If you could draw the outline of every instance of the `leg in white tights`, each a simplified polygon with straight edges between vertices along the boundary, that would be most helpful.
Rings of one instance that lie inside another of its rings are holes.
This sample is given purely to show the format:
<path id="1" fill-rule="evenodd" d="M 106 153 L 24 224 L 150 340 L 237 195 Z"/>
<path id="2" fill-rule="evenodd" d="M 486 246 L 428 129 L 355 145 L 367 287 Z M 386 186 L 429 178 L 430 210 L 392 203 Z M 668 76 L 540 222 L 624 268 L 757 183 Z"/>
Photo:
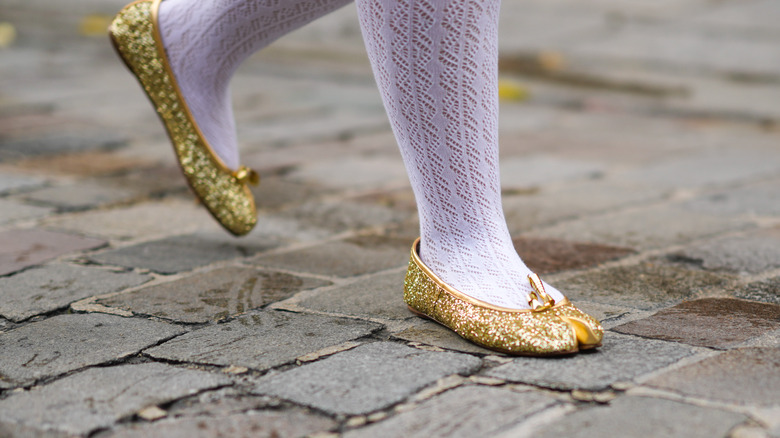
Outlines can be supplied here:
<path id="1" fill-rule="evenodd" d="M 442 280 L 472 297 L 505 307 L 528 308 L 527 296 L 531 289 L 527 279 L 529 271 L 513 248 L 502 211 L 498 167 L 497 116 L 497 24 L 499 0 L 358 0 L 359 16 L 372 66 L 416 196 L 421 221 L 421 258 Z M 238 65 L 251 54 L 285 34 L 345 4 L 351 0 L 166 0 L 161 5 L 159 22 L 172 67 L 197 122 L 213 149 L 231 169 L 239 165 L 228 83 Z M 557 301 L 562 294 L 547 285 L 547 290 Z"/>
<path id="2" fill-rule="evenodd" d="M 532 290 L 527 278 L 530 271 L 516 253 L 508 232 L 501 204 L 498 165 L 497 25 L 500 1 L 495 0 L 357 0 L 360 20 L 370 60 L 416 196 L 421 225 L 421 259 L 446 283 L 472 297 L 505 307 L 528 308 L 528 293 Z M 562 298 L 561 293 L 546 284 L 547 292 L 556 300 Z"/>
<path id="3" fill-rule="evenodd" d="M 172 69 L 190 109 L 203 134 L 214 151 L 228 167 L 235 170 L 240 166 L 235 126 L 229 89 L 229 82 L 239 65 L 249 56 L 284 35 L 318 18 L 351 2 L 353 0 L 165 0 L 160 5 L 158 20 L 163 40 Z"/>

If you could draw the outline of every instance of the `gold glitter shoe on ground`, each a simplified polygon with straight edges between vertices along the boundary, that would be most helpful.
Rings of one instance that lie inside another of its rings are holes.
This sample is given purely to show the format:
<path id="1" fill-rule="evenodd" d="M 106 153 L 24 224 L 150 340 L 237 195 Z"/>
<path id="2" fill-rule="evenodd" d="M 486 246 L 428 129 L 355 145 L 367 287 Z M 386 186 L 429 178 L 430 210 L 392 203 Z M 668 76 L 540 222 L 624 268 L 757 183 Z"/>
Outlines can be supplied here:
<path id="1" fill-rule="evenodd" d="M 429 318 L 449 328 L 462 337 L 476 344 L 492 350 L 514 355 L 535 356 L 548 356 L 574 353 L 582 349 L 594 348 L 600 345 L 604 332 L 598 321 L 576 308 L 566 299 L 556 303 L 545 292 L 541 281 L 535 273 L 528 277 L 535 291 L 529 302 L 533 309 L 515 309 L 499 307 L 467 296 L 441 281 L 421 260 L 418 253 L 420 238 L 413 243 L 409 266 L 405 280 L 404 299 L 412 312 L 420 316 Z"/>
<path id="2" fill-rule="evenodd" d="M 190 186 L 208 210 L 222 226 L 235 235 L 246 235 L 257 223 L 257 213 L 253 196 L 248 187 L 248 183 L 256 184 L 260 181 L 256 172 L 242 166 L 237 172 L 229 169 L 213 151 L 199 129 L 181 93 L 168 61 L 157 23 L 157 13 L 161 0 L 144 0 L 131 3 L 121 10 L 111 23 L 109 34 L 117 52 L 141 84 L 163 122 L 174 147 L 181 168 Z"/>

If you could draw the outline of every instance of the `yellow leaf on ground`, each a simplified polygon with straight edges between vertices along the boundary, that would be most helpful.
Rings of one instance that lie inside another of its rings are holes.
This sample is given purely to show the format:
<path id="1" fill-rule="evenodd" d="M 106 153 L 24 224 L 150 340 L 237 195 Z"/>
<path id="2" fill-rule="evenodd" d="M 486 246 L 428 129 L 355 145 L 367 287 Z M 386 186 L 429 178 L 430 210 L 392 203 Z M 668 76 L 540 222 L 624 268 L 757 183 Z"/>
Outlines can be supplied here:
<path id="1" fill-rule="evenodd" d="M 13 44 L 16 38 L 16 30 L 14 25 L 8 22 L 0 22 L 0 48 L 4 48 L 8 47 Z"/>
<path id="2" fill-rule="evenodd" d="M 529 92 L 526 87 L 518 83 L 504 79 L 500 79 L 498 83 L 499 100 L 522 101 L 529 98 Z"/>
<path id="3" fill-rule="evenodd" d="M 105 36 L 111 21 L 113 17 L 105 15 L 98 15 L 86 15 L 81 21 L 79 25 L 79 33 L 84 36 Z"/>

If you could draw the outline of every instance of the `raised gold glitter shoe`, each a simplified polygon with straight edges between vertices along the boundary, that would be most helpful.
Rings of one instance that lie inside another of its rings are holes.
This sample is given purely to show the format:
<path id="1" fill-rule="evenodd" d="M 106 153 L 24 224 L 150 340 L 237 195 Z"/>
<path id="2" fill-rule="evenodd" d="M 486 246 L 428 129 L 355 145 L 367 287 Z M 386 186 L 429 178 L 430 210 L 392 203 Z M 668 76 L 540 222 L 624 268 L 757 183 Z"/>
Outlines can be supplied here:
<path id="1" fill-rule="evenodd" d="M 157 23 L 157 13 L 161 0 L 144 0 L 131 3 L 120 11 L 110 25 L 109 34 L 116 50 L 125 63 L 139 81 L 163 122 L 174 147 L 181 168 L 190 186 L 208 210 L 222 226 L 235 235 L 242 235 L 251 231 L 258 220 L 254 198 L 248 187 L 248 183 L 256 184 L 260 181 L 257 173 L 243 166 L 235 172 L 229 169 L 213 151 L 199 129 L 181 93 L 168 61 Z"/>
<path id="2" fill-rule="evenodd" d="M 565 298 L 557 303 L 545 292 L 541 280 L 534 274 L 528 277 L 535 291 L 529 302 L 531 309 L 514 309 L 501 307 L 469 297 L 446 284 L 433 273 L 421 260 L 418 253 L 420 238 L 413 243 L 408 271 L 405 278 L 404 299 L 413 313 L 433 320 L 449 328 L 462 337 L 476 344 L 492 350 L 514 355 L 537 356 L 548 356 L 574 353 L 582 349 L 599 347 L 604 331 L 598 322 L 575 307 Z"/>

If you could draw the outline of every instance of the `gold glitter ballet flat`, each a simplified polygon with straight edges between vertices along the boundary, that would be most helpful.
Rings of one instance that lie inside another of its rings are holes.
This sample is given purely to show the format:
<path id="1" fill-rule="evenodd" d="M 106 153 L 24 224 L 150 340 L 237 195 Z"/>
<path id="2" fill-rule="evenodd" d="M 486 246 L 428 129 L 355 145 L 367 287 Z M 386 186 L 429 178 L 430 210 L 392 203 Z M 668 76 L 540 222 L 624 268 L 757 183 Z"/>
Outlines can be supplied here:
<path id="1" fill-rule="evenodd" d="M 598 347 L 603 336 L 603 330 L 598 321 L 576 308 L 566 298 L 556 303 L 544 290 L 543 284 L 536 274 L 529 275 L 529 279 L 534 289 L 529 302 L 531 309 L 514 309 L 501 307 L 475 299 L 456 290 L 439 279 L 421 260 L 418 253 L 420 238 L 412 246 L 410 261 L 405 281 L 404 299 L 413 313 L 433 320 L 449 328 L 462 337 L 485 348 L 513 355 L 534 356 L 548 356 L 574 353 L 580 350 Z"/>
<path id="2" fill-rule="evenodd" d="M 113 20 L 109 29 L 109 35 L 117 52 L 141 84 L 163 122 L 174 147 L 181 169 L 193 191 L 220 224 L 235 235 L 243 235 L 251 231 L 258 220 L 254 198 L 248 187 L 248 183 L 256 184 L 259 180 L 257 173 L 243 166 L 237 171 L 230 170 L 213 151 L 199 129 L 181 93 L 168 61 L 157 23 L 157 13 L 161 0 L 144 0 L 134 2 L 124 7 Z"/>

